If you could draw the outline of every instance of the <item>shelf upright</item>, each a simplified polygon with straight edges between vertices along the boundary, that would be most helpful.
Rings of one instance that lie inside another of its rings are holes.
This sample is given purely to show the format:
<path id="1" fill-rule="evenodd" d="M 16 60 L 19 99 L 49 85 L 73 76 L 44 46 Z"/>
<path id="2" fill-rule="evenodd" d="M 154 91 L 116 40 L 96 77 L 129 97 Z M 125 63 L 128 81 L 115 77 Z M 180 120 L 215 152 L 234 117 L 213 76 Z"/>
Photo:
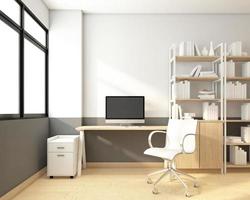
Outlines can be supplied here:
<path id="1" fill-rule="evenodd" d="M 170 96 L 169 105 L 169 118 L 173 119 L 172 118 L 172 106 L 176 104 L 176 98 L 174 94 L 173 96 L 173 92 L 175 95 L 176 87 L 176 46 L 173 44 L 169 49 L 169 78 L 170 82 L 169 87 L 169 98 Z M 174 92 L 173 90 L 174 88 Z"/>

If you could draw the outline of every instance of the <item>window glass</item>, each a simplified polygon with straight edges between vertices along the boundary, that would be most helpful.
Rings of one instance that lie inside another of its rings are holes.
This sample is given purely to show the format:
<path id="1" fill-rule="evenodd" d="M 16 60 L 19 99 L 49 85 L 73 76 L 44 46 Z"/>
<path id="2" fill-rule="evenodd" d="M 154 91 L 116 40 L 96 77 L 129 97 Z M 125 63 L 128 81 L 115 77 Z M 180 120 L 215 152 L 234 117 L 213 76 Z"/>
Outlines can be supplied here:
<path id="1" fill-rule="evenodd" d="M 0 34 L 1 32 L 0 39 L 0 114 L 19 114 L 19 37 L 18 33 L 9 27 L 3 22 L 0 19 Z"/>
<path id="2" fill-rule="evenodd" d="M 17 3 L 13 0 L 0 0 L 0 10 L 4 13 L 19 25 L 20 25 L 20 7 L 18 3 Z"/>
<path id="3" fill-rule="evenodd" d="M 31 35 L 36 39 L 43 45 L 45 46 L 46 44 L 46 33 L 34 19 L 33 19 L 26 11 L 24 16 L 25 18 L 24 25 L 24 29 Z"/>
<path id="4" fill-rule="evenodd" d="M 25 38 L 24 49 L 24 103 L 24 113 L 27 114 L 38 114 L 45 113 L 45 53 L 26 39 Z"/>

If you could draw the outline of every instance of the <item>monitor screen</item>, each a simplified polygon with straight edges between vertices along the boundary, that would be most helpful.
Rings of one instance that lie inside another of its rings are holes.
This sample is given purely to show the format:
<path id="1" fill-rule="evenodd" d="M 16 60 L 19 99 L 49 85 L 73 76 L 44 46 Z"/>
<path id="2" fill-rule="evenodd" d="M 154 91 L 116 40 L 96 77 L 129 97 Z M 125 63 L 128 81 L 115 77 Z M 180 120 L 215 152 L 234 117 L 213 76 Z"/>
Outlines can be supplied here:
<path id="1" fill-rule="evenodd" d="M 144 96 L 106 96 L 106 119 L 144 119 Z"/>

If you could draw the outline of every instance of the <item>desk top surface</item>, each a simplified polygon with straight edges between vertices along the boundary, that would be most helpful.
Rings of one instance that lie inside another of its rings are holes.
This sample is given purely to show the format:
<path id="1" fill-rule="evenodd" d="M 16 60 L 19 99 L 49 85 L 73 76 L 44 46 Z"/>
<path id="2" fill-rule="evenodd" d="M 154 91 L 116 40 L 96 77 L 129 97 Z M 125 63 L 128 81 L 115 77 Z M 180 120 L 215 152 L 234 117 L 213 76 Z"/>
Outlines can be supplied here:
<path id="1" fill-rule="evenodd" d="M 141 131 L 146 130 L 152 130 L 150 131 L 157 130 L 166 130 L 167 128 L 167 126 L 152 126 L 154 125 L 150 126 L 127 126 L 123 125 L 125 126 L 81 126 L 76 128 L 77 131 L 98 130 L 143 130 Z"/>

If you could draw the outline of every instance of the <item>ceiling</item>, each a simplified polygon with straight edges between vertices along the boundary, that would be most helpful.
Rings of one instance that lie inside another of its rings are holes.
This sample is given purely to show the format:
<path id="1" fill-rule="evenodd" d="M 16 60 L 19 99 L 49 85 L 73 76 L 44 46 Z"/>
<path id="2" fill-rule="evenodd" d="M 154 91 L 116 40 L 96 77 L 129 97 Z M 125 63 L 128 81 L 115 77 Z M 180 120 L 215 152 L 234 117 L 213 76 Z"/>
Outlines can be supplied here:
<path id="1" fill-rule="evenodd" d="M 163 13 L 176 14 L 215 14 L 213 13 L 230 14 L 232 13 L 237 14 L 246 14 L 250 13 L 250 0 L 43 0 L 47 6 L 51 9 L 67 9 L 82 10 L 86 13 L 152 13 L 159 14 Z"/>

